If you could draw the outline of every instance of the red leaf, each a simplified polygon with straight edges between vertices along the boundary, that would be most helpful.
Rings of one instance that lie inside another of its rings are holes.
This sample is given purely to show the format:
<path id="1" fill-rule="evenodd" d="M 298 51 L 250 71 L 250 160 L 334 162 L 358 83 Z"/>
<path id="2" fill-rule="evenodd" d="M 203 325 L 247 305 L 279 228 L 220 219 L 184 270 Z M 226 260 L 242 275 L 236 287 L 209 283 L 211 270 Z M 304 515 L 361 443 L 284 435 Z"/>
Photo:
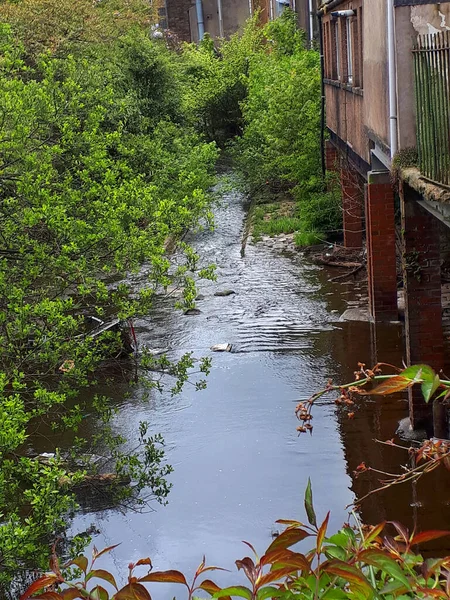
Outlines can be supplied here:
<path id="1" fill-rule="evenodd" d="M 266 553 L 272 550 L 279 548 L 288 548 L 293 545 L 297 543 L 310 536 L 311 534 L 306 531 L 302 529 L 295 529 L 291 528 L 286 530 L 279 535 L 269 546 Z"/>
<path id="2" fill-rule="evenodd" d="M 86 578 L 86 582 L 93 578 L 98 578 L 106 581 L 112 585 L 117 591 L 118 587 L 115 580 L 115 579 L 113 575 L 107 571 L 102 569 L 94 569 L 89 572 Z"/>
<path id="3" fill-rule="evenodd" d="M 298 521 L 293 520 L 279 519 L 281 520 L 277 520 L 276 523 L 286 525 L 290 527 L 302 527 L 305 525 L 304 524 Z"/>
<path id="4" fill-rule="evenodd" d="M 143 582 L 155 582 L 176 583 L 186 585 L 184 586 L 189 587 L 186 580 L 184 576 L 181 572 L 174 570 L 168 570 L 166 571 L 154 572 L 147 575 L 138 579 L 138 581 Z"/>
<path id="5" fill-rule="evenodd" d="M 151 569 L 152 565 L 152 563 L 150 558 L 148 557 L 146 558 L 140 559 L 136 562 L 135 567 L 142 565 L 149 565 Z"/>
<path id="6" fill-rule="evenodd" d="M 360 588 L 364 589 L 368 593 L 372 591 L 369 583 L 359 570 L 352 566 L 342 561 L 334 561 L 327 564 L 324 562 L 323 569 L 324 571 L 340 577 L 349 583 L 355 585 Z"/>
<path id="7" fill-rule="evenodd" d="M 236 560 L 235 563 L 238 569 L 243 569 L 248 579 L 253 583 L 256 581 L 257 576 L 257 572 L 253 561 L 250 557 L 246 557 L 241 560 Z"/>
<path id="8" fill-rule="evenodd" d="M 65 600 L 71 600 L 82 599 L 86 597 L 86 592 L 84 596 L 81 590 L 74 588 L 69 588 L 67 589 L 62 591 L 61 593 L 61 597 Z"/>
<path id="9" fill-rule="evenodd" d="M 40 590 L 53 584 L 62 581 L 57 575 L 53 573 L 49 573 L 40 577 L 39 579 L 32 583 L 22 596 L 21 595 L 20 600 L 28 600 L 32 595 Z"/>
<path id="10" fill-rule="evenodd" d="M 394 376 L 384 381 L 373 389 L 371 390 L 358 390 L 358 394 L 369 395 L 387 395 L 402 391 L 414 385 L 415 381 L 401 375 L 397 375 L 399 376 Z"/>
<path id="11" fill-rule="evenodd" d="M 113 545 L 103 549 L 99 552 L 95 552 L 94 557 L 95 561 L 96 560 L 101 556 L 106 553 L 108 553 L 120 545 L 121 544 L 116 544 L 114 545 Z"/>
<path id="12" fill-rule="evenodd" d="M 419 544 L 444 537 L 450 535 L 450 531 L 429 530 L 431 531 L 425 531 L 414 536 L 411 541 L 411 544 Z"/>
<path id="13" fill-rule="evenodd" d="M 404 526 L 400 523 L 396 521 L 389 521 L 395 528 L 405 543 L 408 544 L 409 542 L 409 530 Z"/>
<path id="14" fill-rule="evenodd" d="M 151 600 L 151 596 L 147 590 L 144 586 L 138 583 L 129 583 L 127 585 L 114 595 L 113 600 Z"/>
<path id="15" fill-rule="evenodd" d="M 330 512 L 328 512 L 326 517 L 324 521 L 320 527 L 317 536 L 317 540 L 316 547 L 318 555 L 320 553 L 327 529 L 329 519 L 330 515 Z"/>
<path id="16" fill-rule="evenodd" d="M 386 526 L 386 522 L 385 521 L 373 527 L 369 533 L 367 535 L 364 540 L 364 544 L 368 545 L 372 542 L 378 537 L 385 527 Z"/>
<path id="17" fill-rule="evenodd" d="M 252 544 L 246 541 L 243 541 L 243 543 L 247 545 L 252 551 L 256 557 L 258 556 L 254 547 Z"/>
<path id="18" fill-rule="evenodd" d="M 33 596 L 33 600 L 37 599 L 38 600 L 61 600 L 61 595 L 55 592 L 46 592 L 37 596 Z"/>
<path id="19" fill-rule="evenodd" d="M 211 595 L 211 596 L 215 594 L 216 592 L 220 591 L 221 588 L 211 580 L 205 580 L 199 585 L 199 589 L 201 589 L 205 591 Z M 228 596 L 224 597 L 223 596 L 223 600 L 230 600 L 232 599 Z"/>
<path id="20" fill-rule="evenodd" d="M 258 578 L 257 583 L 258 587 L 260 588 L 265 585 L 279 580 L 287 576 L 297 572 L 299 569 L 295 567 L 286 567 L 274 570 Z"/>

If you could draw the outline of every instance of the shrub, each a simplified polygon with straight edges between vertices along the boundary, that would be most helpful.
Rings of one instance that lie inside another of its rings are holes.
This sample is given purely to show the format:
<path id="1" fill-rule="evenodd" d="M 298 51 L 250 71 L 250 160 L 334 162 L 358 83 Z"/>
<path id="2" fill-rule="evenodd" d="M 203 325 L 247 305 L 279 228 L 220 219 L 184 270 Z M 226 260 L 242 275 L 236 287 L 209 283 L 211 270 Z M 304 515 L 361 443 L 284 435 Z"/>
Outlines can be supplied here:
<path id="1" fill-rule="evenodd" d="M 131 479 L 134 485 L 120 489 L 121 501 L 144 503 L 138 493 L 146 487 L 149 498 L 165 501 L 169 488 L 165 478 L 171 468 L 165 464 L 161 438 L 149 435 L 146 423 L 141 424 L 136 452 L 123 451 L 124 439 L 114 434 L 108 423 L 115 412 L 106 397 L 87 398 L 86 390 L 97 383 L 99 371 L 106 358 L 119 354 L 123 346 L 119 333 L 105 333 L 94 338 L 86 333 L 84 315 L 115 315 L 124 320 L 148 313 L 157 291 L 174 282 L 185 288 L 184 301 L 189 307 L 195 297 L 194 276 L 212 276 L 211 270 L 199 270 L 199 257 L 185 244 L 185 263 L 174 267 L 165 250 L 168 238 L 178 239 L 188 230 L 211 220 L 209 188 L 215 180 L 216 145 L 205 143 L 183 120 L 178 107 L 169 100 L 180 88 L 165 48 L 141 34 L 129 34 L 102 48 L 63 58 L 43 54 L 30 63 L 21 43 L 15 39 L 8 25 L 1 28 L 3 59 L 0 65 L 1 155 L 0 252 L 0 556 L 0 584 L 6 588 L 19 567 L 43 565 L 51 533 L 64 530 L 67 512 L 75 505 L 71 489 L 86 473 L 76 460 L 77 454 L 95 451 L 97 445 L 109 447 L 109 457 L 118 476 Z M 71 455 L 62 457 L 57 447 L 47 447 L 55 455 L 46 465 L 24 452 L 24 443 L 42 419 L 55 431 L 71 431 L 75 441 Z M 150 370 L 160 369 L 175 376 L 174 392 L 179 391 L 194 363 L 190 354 L 173 366 L 166 358 L 157 360 L 144 354 L 140 367 Z M 137 291 L 121 281 L 145 262 L 148 267 L 148 283 Z M 100 434 L 89 440 L 83 438 L 82 418 L 87 412 L 98 417 Z M 147 375 L 146 385 L 158 387 L 159 383 Z M 199 370 L 207 372 L 207 362 L 202 362 Z"/>
<path id="2" fill-rule="evenodd" d="M 264 29 L 266 47 L 250 58 L 249 65 L 247 98 L 241 103 L 245 127 L 243 135 L 234 143 L 234 155 L 246 181 L 252 189 L 268 183 L 291 187 L 297 186 L 303 190 L 315 190 L 320 183 L 320 64 L 318 53 L 305 48 L 303 35 L 296 31 L 295 14 L 290 11 L 284 11 L 282 17 Z"/>

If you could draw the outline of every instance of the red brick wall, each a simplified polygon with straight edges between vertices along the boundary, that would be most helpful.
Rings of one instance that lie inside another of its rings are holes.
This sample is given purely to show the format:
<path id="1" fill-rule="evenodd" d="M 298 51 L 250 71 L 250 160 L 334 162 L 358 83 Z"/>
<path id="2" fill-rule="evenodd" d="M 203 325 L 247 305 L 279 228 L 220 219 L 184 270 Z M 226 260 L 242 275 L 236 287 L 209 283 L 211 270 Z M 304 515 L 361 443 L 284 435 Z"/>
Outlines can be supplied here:
<path id="1" fill-rule="evenodd" d="M 405 324 L 407 364 L 426 363 L 438 371 L 444 366 L 444 357 L 441 294 L 440 243 L 439 221 L 416 202 L 422 198 L 405 184 L 401 184 L 401 193 L 403 247 L 402 266 L 405 289 Z M 419 389 L 410 395 L 410 409 L 412 424 L 416 426 L 432 416 L 432 406 L 425 404 Z"/>
<path id="2" fill-rule="evenodd" d="M 167 16 L 167 22 L 168 28 L 174 32 L 179 38 L 185 41 L 191 41 L 191 34 L 189 20 L 189 9 L 192 5 L 192 0 L 166 0 Z"/>
<path id="3" fill-rule="evenodd" d="M 370 173 L 366 194 L 366 223 L 369 305 L 371 314 L 375 321 L 392 320 L 398 320 L 395 229 L 394 193 L 389 173 L 376 174 Z"/>
<path id="4" fill-rule="evenodd" d="M 342 167 L 340 172 L 342 195 L 343 224 L 344 234 L 344 246 L 347 248 L 362 248 L 363 234 L 362 218 L 364 198 L 364 187 L 357 174 L 350 166 Z"/>

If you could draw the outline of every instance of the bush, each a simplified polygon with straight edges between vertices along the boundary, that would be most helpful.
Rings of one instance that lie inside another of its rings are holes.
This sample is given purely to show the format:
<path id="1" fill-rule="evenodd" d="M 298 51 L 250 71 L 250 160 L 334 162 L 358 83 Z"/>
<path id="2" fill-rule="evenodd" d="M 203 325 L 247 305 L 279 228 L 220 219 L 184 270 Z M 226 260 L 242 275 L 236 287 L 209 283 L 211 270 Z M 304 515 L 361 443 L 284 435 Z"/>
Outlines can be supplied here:
<path id="1" fill-rule="evenodd" d="M 114 412 L 107 398 L 89 398 L 86 390 L 97 383 L 104 360 L 122 352 L 121 334 L 109 332 L 94 338 L 87 334 L 84 315 L 114 315 L 123 320 L 148 313 L 157 291 L 175 282 L 185 289 L 184 301 L 189 307 L 195 297 L 194 276 L 211 276 L 212 271 L 198 269 L 198 256 L 185 245 L 185 263 L 174 267 L 165 250 L 168 239 L 178 239 L 188 230 L 211 220 L 209 187 L 215 182 L 216 144 L 206 143 L 184 120 L 176 100 L 183 85 L 164 46 L 150 41 L 144 33 L 128 33 L 105 46 L 90 46 L 85 54 L 64 55 L 34 54 L 32 62 L 8 25 L 1 26 L 2 59 L 0 65 L 1 155 L 0 252 L 0 584 L 6 588 L 19 567 L 44 565 L 50 535 L 64 530 L 67 512 L 75 505 L 71 488 L 82 480 L 88 465 L 80 467 L 77 455 L 108 446 L 111 462 L 119 477 L 129 478 L 134 484 L 111 492 L 123 502 L 144 503 L 138 493 L 146 487 L 149 497 L 164 502 L 170 488 L 165 479 L 171 468 L 165 464 L 161 438 L 148 435 L 146 423 L 141 424 L 136 452 L 123 451 L 124 439 L 115 435 L 108 424 Z M 62 456 L 56 446 L 46 448 L 55 455 L 46 465 L 24 451 L 30 434 L 42 420 L 59 432 L 71 431 L 74 442 L 70 456 Z M 174 392 L 179 391 L 194 363 L 188 354 L 175 366 L 163 357 L 159 362 L 144 353 L 141 368 L 163 370 L 175 376 Z M 148 284 L 137 291 L 121 281 L 145 262 L 148 267 Z M 83 438 L 82 418 L 88 413 L 99 419 L 99 434 L 89 441 Z M 41 0 L 39 7 L 54 7 L 54 2 Z M 146 376 L 146 384 L 158 386 L 158 382 Z M 208 371 L 207 362 L 202 362 L 200 371 Z M 32 5 L 26 0 L 17 10 Z"/>
<path id="2" fill-rule="evenodd" d="M 248 76 L 248 93 L 246 99 L 241 103 L 245 127 L 243 136 L 234 143 L 234 155 L 246 181 L 253 190 L 267 183 L 280 185 L 286 188 L 298 188 L 303 191 L 316 189 L 321 184 L 320 163 L 320 61 L 318 53 L 305 47 L 303 35 L 296 29 L 294 12 L 284 11 L 282 16 L 264 29 L 265 46 L 250 58 Z"/>
<path id="3" fill-rule="evenodd" d="M 241 104 L 247 95 L 248 87 L 248 71 L 250 62 L 253 56 L 262 54 L 262 34 L 255 15 L 247 24 L 242 34 L 237 33 L 228 40 L 222 41 L 218 51 L 207 34 L 199 46 L 192 44 L 184 46 L 182 55 L 183 75 L 186 83 L 184 99 L 185 112 L 191 114 L 193 124 L 211 140 L 215 140 L 222 145 L 231 138 L 242 133 L 244 125 L 242 115 Z"/>
<path id="4" fill-rule="evenodd" d="M 336 185 L 327 191 L 304 193 L 299 194 L 297 201 L 299 206 L 300 220 L 300 225 L 299 230 L 304 234 L 310 233 L 322 236 L 322 238 L 327 237 L 327 235 L 342 231 L 342 219 L 341 196 L 340 188 Z"/>

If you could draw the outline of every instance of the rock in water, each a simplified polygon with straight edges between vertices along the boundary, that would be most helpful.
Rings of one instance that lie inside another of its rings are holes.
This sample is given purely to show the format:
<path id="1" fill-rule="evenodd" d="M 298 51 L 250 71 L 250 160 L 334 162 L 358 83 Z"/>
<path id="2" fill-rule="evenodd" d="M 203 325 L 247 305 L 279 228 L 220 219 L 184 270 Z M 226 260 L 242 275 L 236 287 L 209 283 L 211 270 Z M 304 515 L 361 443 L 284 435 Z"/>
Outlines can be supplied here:
<path id="1" fill-rule="evenodd" d="M 229 296 L 235 294 L 235 291 L 231 290 L 224 290 L 222 291 L 218 291 L 214 293 L 214 296 L 222 297 Z"/>
<path id="2" fill-rule="evenodd" d="M 201 310 L 197 308 L 190 308 L 192 309 L 187 309 L 184 313 L 184 315 L 192 316 L 193 315 L 197 315 L 201 313 Z"/>
<path id="3" fill-rule="evenodd" d="M 340 322 L 347 321 L 370 321 L 370 316 L 367 309 L 363 308 L 349 308 L 342 314 L 339 320 Z"/>

